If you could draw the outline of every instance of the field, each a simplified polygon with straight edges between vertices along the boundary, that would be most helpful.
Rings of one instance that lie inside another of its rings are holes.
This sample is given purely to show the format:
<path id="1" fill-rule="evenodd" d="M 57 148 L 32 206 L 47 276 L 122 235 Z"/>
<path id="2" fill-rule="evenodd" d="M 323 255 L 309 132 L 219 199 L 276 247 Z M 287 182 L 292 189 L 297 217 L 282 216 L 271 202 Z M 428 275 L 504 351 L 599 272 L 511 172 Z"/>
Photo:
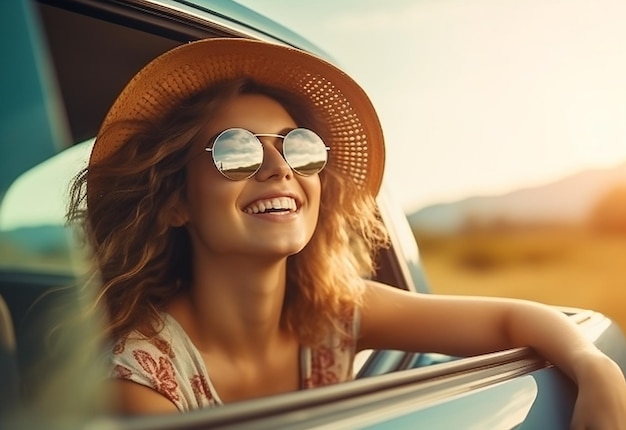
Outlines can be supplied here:
<path id="1" fill-rule="evenodd" d="M 626 235 L 595 233 L 582 227 L 568 226 L 543 226 L 545 227 L 506 228 L 467 232 L 451 235 L 432 235 L 415 232 L 426 274 L 433 292 L 443 294 L 486 295 L 531 299 L 549 304 L 593 309 L 610 317 L 626 330 Z"/>

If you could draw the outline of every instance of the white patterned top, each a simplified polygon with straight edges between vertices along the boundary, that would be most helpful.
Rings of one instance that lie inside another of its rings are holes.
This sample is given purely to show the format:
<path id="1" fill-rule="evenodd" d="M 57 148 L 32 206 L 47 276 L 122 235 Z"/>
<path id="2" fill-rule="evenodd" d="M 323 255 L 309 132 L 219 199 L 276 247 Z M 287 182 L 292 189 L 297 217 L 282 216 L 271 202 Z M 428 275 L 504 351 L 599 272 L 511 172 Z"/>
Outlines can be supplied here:
<path id="1" fill-rule="evenodd" d="M 211 382 L 209 374 L 201 355 L 179 323 L 167 313 L 162 313 L 164 327 L 156 337 L 149 339 L 135 331 L 119 340 L 112 348 L 112 377 L 129 380 L 154 389 L 174 403 L 180 412 L 221 405 L 222 401 Z M 354 312 L 352 320 L 346 322 L 346 331 L 351 336 L 346 336 L 336 332 L 320 345 L 313 348 L 307 347 L 300 347 L 300 369 L 302 389 L 314 388 L 346 381 L 354 378 L 352 372 L 359 322 L 358 313 Z"/>

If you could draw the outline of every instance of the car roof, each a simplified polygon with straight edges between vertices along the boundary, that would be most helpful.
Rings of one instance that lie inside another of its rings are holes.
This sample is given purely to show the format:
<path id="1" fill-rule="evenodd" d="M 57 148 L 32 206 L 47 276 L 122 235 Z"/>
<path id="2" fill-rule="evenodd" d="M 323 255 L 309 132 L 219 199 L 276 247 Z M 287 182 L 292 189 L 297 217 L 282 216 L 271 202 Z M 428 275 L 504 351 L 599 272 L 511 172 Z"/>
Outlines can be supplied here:
<path id="1" fill-rule="evenodd" d="M 210 11 L 212 14 L 221 16 L 236 21 L 242 25 L 256 32 L 261 33 L 272 39 L 307 51 L 322 57 L 328 60 L 333 61 L 329 54 L 318 46 L 287 27 L 253 10 L 234 1 L 226 0 L 187 0 L 178 2 L 191 5 L 200 10 Z"/>

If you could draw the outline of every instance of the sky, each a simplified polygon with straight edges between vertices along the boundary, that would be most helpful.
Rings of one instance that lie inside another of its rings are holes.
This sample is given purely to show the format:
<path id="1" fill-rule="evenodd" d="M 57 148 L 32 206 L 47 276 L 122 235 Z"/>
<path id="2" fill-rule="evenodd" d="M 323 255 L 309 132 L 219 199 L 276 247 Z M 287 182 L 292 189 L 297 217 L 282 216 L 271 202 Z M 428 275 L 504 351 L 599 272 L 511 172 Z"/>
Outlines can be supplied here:
<path id="1" fill-rule="evenodd" d="M 622 0 L 287 0 L 238 0 L 242 4 L 256 10 L 299 33 L 323 49 L 366 90 L 378 110 L 386 140 L 387 151 L 385 183 L 393 196 L 408 212 L 429 205 L 477 195 L 493 195 L 550 182 L 584 169 L 612 167 L 626 161 L 626 1 Z"/>

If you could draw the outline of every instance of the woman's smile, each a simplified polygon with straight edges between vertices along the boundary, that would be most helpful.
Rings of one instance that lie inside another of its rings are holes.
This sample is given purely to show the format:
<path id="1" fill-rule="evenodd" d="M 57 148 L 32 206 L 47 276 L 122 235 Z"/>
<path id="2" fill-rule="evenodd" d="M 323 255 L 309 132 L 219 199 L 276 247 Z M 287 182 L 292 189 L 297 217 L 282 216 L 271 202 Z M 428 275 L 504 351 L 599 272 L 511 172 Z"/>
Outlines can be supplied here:
<path id="1" fill-rule="evenodd" d="M 286 196 L 281 196 L 259 200 L 254 202 L 245 208 L 244 211 L 249 214 L 267 214 L 271 213 L 282 214 L 295 213 L 298 209 L 297 203 L 292 197 Z"/>

